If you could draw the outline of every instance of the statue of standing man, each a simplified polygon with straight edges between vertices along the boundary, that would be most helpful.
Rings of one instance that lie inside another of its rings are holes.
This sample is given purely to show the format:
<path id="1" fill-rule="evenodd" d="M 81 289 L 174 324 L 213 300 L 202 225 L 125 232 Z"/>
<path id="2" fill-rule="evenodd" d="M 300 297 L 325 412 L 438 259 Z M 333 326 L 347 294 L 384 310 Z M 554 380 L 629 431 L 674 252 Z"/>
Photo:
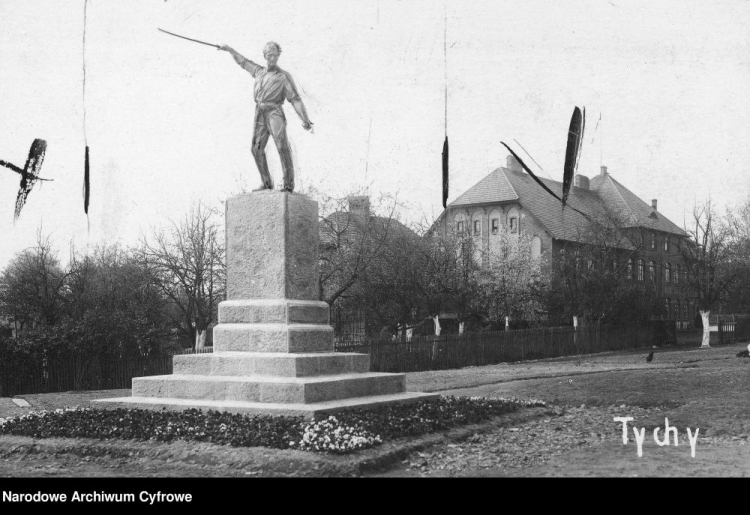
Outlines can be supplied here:
<path id="1" fill-rule="evenodd" d="M 284 183 L 283 190 L 292 192 L 294 188 L 294 174 L 291 151 L 286 135 L 286 121 L 282 106 L 284 99 L 290 102 L 301 119 L 305 130 L 311 130 L 313 124 L 308 117 L 291 75 L 276 65 L 281 52 L 280 46 L 274 42 L 268 42 L 262 50 L 268 66 L 263 67 L 245 58 L 227 45 L 222 45 L 219 49 L 229 52 L 237 63 L 255 78 L 254 97 L 256 104 L 255 122 L 252 146 L 252 152 L 262 180 L 262 186 L 256 190 L 273 189 L 273 182 L 269 172 L 265 152 L 269 136 L 273 136 L 274 141 L 279 152 L 282 166 Z"/>

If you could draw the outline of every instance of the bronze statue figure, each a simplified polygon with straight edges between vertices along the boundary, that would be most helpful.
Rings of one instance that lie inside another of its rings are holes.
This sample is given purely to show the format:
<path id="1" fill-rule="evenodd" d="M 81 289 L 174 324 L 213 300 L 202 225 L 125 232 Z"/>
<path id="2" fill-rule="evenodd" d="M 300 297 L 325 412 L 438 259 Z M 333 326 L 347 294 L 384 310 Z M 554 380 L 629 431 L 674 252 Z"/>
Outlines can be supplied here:
<path id="1" fill-rule="evenodd" d="M 218 48 L 229 52 L 237 63 L 255 78 L 254 95 L 256 107 L 252 152 L 262 180 L 262 186 L 256 190 L 273 189 L 273 183 L 268 168 L 265 152 L 265 147 L 271 135 L 280 154 L 284 180 L 283 190 L 292 192 L 294 188 L 294 173 L 291 152 L 286 133 L 286 120 L 281 106 L 285 99 L 290 102 L 301 119 L 305 130 L 311 130 L 313 124 L 308 118 L 305 107 L 298 93 L 291 75 L 276 65 L 281 52 L 280 46 L 274 42 L 268 42 L 262 50 L 268 66 L 263 67 L 245 58 L 227 45 L 223 45 Z"/>

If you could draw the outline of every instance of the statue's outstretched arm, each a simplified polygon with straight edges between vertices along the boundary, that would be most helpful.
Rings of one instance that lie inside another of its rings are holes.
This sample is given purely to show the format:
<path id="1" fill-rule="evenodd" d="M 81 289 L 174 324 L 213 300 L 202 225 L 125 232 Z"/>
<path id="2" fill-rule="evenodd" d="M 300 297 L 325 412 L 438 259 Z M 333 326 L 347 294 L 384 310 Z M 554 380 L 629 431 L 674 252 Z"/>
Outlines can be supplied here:
<path id="1" fill-rule="evenodd" d="M 240 54 L 231 47 L 227 45 L 223 45 L 219 47 L 219 50 L 223 50 L 229 52 L 237 63 L 242 67 L 248 71 L 254 76 L 257 70 L 260 66 Z"/>

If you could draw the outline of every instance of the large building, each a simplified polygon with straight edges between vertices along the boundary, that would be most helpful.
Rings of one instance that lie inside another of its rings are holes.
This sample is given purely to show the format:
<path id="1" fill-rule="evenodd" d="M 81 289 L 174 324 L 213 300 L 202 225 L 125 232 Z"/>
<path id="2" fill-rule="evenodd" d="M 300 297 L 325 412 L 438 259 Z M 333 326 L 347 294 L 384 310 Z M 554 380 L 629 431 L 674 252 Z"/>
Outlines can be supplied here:
<path id="1" fill-rule="evenodd" d="M 531 240 L 533 257 L 548 253 L 554 256 L 571 244 L 580 244 L 582 230 L 590 221 L 575 209 L 597 219 L 612 213 L 621 221 L 624 229 L 636 234 L 643 243 L 627 254 L 628 279 L 636 283 L 653 285 L 664 303 L 668 317 L 678 321 L 678 328 L 687 329 L 691 327 L 696 303 L 678 287 L 685 277 L 679 247 L 687 234 L 657 210 L 657 200 L 648 205 L 611 176 L 604 165 L 597 177 L 576 176 L 567 201 L 569 208 L 562 209 L 560 202 L 539 186 L 512 156 L 508 156 L 507 166 L 496 169 L 448 205 L 432 229 L 444 231 L 453 230 L 472 237 L 483 258 L 485 266 L 494 254 L 494 244 L 503 225 L 512 233 L 527 236 Z M 547 187 L 562 197 L 562 183 L 547 179 L 541 179 Z"/>

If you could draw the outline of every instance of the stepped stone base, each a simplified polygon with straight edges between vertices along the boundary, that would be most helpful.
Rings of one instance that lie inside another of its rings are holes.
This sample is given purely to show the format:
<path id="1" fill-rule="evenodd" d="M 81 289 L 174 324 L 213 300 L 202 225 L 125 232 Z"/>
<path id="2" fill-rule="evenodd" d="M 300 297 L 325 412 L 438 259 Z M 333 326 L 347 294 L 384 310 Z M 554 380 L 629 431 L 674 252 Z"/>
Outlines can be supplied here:
<path id="1" fill-rule="evenodd" d="M 332 326 L 312 324 L 231 324 L 221 323 L 214 328 L 214 352 L 330 352 L 334 351 L 333 330 Z"/>
<path id="2" fill-rule="evenodd" d="M 178 355 L 173 357 L 173 373 L 218 376 L 239 376 L 250 375 L 286 377 L 303 377 L 339 374 L 368 373 L 370 366 L 370 358 L 369 354 L 347 353 L 261 353 L 226 352 L 200 355 Z"/>
<path id="3" fill-rule="evenodd" d="M 434 394 L 406 392 L 405 374 L 371 373 L 368 354 L 335 353 L 333 329 L 330 325 L 328 304 L 319 300 L 317 203 L 302 195 L 268 190 L 231 197 L 226 203 L 227 271 L 227 300 L 218 305 L 219 324 L 213 329 L 214 354 L 173 356 L 173 375 L 133 378 L 132 397 L 94 400 L 98 406 L 181 410 L 191 408 L 247 413 L 293 414 L 310 418 L 345 409 L 371 407 L 388 403 L 407 402 L 438 397 Z"/>
<path id="4" fill-rule="evenodd" d="M 405 379 L 404 374 L 367 373 L 345 374 L 301 378 L 265 376 L 215 376 L 183 375 L 179 374 L 133 378 L 132 395 L 136 397 L 156 397 L 228 401 L 237 400 L 249 402 L 280 403 L 314 403 L 368 395 L 385 395 L 405 392 Z"/>
<path id="5" fill-rule="evenodd" d="M 404 392 L 399 394 L 380 395 L 343 399 L 325 402 L 306 404 L 268 403 L 233 401 L 199 400 L 194 399 L 130 397 L 103 399 L 92 401 L 103 407 L 111 408 L 154 409 L 159 410 L 163 409 L 180 411 L 192 408 L 225 412 L 249 414 L 265 414 L 291 416 L 302 416 L 309 420 L 346 410 L 360 408 L 368 408 L 397 403 L 409 403 L 438 397 L 438 395 L 413 392 Z"/>

